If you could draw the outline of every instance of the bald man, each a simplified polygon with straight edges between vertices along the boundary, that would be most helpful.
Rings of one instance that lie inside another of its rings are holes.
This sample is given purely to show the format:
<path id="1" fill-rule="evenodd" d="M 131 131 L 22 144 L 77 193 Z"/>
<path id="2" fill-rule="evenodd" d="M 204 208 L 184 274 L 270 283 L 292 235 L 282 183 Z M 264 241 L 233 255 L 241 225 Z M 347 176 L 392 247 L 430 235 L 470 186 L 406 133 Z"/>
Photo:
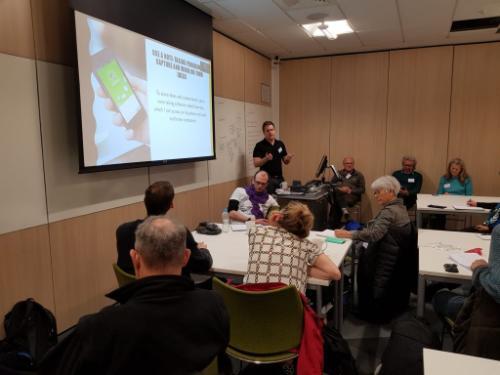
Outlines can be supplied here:
<path id="1" fill-rule="evenodd" d="M 267 191 L 269 180 L 269 176 L 267 172 L 263 171 L 258 171 L 254 176 L 250 185 L 243 187 L 239 187 L 235 189 L 230 198 L 228 206 L 229 217 L 233 220 L 243 222 L 255 219 L 257 224 L 267 224 L 267 217 L 272 210 L 279 210 L 279 206 L 276 200 Z"/>
<path id="2" fill-rule="evenodd" d="M 329 221 L 330 227 L 335 229 L 342 227 L 342 218 L 347 219 L 348 217 L 348 207 L 352 207 L 361 201 L 362 194 L 365 192 L 365 180 L 363 174 L 354 168 L 355 164 L 354 157 L 348 156 L 343 159 L 343 169 L 339 171 L 342 179 L 338 179 L 335 175 L 330 182 L 334 187 L 332 196 L 333 206 L 330 212 L 330 217 Z"/>

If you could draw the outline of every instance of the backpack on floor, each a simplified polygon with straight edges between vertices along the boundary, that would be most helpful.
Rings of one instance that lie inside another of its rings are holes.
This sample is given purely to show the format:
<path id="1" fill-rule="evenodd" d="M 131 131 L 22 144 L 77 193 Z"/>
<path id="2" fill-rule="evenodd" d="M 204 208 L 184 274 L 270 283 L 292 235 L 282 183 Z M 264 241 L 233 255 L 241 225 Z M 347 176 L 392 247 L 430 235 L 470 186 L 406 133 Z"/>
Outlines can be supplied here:
<path id="1" fill-rule="evenodd" d="M 57 343 L 57 332 L 56 321 L 54 315 L 40 304 L 31 299 L 16 303 L 10 312 L 5 315 L 4 326 L 6 338 L 0 341 L 0 365 L 10 369 L 21 370 L 27 370 L 34 369 L 49 349 Z"/>
<path id="2" fill-rule="evenodd" d="M 437 336 L 425 322 L 413 317 L 400 320 L 394 323 L 390 338 L 381 360 L 382 366 L 379 375 L 398 375 L 402 374 L 409 375 L 423 375 L 423 348 L 440 349 L 440 343 Z"/>
<path id="3" fill-rule="evenodd" d="M 358 375 L 354 359 L 347 342 L 342 336 L 340 332 L 329 323 L 328 325 L 324 327 L 323 333 L 324 343 L 324 368 L 323 372 L 329 375 Z"/>

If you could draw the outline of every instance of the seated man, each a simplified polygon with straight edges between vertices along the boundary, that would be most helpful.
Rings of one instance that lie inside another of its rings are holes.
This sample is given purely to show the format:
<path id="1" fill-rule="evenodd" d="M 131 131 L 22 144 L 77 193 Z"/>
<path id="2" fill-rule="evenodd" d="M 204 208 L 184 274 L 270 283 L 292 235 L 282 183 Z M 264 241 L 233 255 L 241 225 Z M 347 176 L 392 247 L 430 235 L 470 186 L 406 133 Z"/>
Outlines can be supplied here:
<path id="1" fill-rule="evenodd" d="M 403 156 L 402 161 L 402 169 L 394 172 L 392 174 L 399 182 L 401 186 L 401 189 L 398 195 L 398 197 L 402 198 L 407 209 L 409 209 L 415 205 L 417 198 L 417 194 L 421 191 L 422 183 L 423 179 L 421 174 L 415 171 L 416 166 L 417 162 L 415 158 L 411 156 Z"/>
<path id="2" fill-rule="evenodd" d="M 500 360 L 500 353 L 498 346 L 500 339 L 500 226 L 495 226 L 492 231 L 488 263 L 482 259 L 475 260 L 470 267 L 472 273 L 472 281 L 475 291 L 468 297 L 446 290 L 441 290 L 434 296 L 433 303 L 435 311 L 439 316 L 454 320 L 453 331 L 454 350 L 460 353 L 493 359 Z"/>
<path id="3" fill-rule="evenodd" d="M 229 201 L 228 210 L 230 219 L 242 222 L 248 221 L 254 218 L 258 224 L 267 224 L 267 218 L 269 213 L 274 210 L 279 210 L 279 206 L 277 202 L 266 190 L 269 180 L 269 176 L 267 172 L 263 171 L 258 171 L 254 176 L 250 185 L 244 188 L 240 187 L 236 188 L 232 194 Z"/>
<path id="4" fill-rule="evenodd" d="M 166 181 L 158 181 L 149 186 L 145 192 L 144 202 L 148 216 L 157 215 L 165 215 L 169 209 L 173 207 L 174 189 L 172 185 Z M 117 265 L 127 273 L 134 274 L 134 269 L 130 255 L 130 250 L 134 247 L 135 239 L 135 232 L 137 228 L 144 220 L 140 219 L 120 225 L 116 231 L 116 236 L 118 256 Z M 202 243 L 196 243 L 190 231 L 186 229 L 187 234 L 186 239 L 186 247 L 190 250 L 191 254 L 189 261 L 183 269 L 182 275 L 189 277 L 191 272 L 206 272 L 212 267 L 212 259 L 210 253 L 206 248 L 206 244 Z"/>
<path id="5" fill-rule="evenodd" d="M 137 280 L 111 292 L 106 296 L 120 303 L 105 308 L 100 312 L 82 318 L 73 331 L 48 354 L 41 364 L 39 374 L 61 375 L 82 374 L 189 374 L 201 371 L 209 365 L 217 355 L 223 353 L 229 341 L 229 319 L 223 300 L 216 292 L 195 288 L 193 282 L 181 276 L 181 271 L 188 261 L 190 252 L 186 247 L 186 228 L 163 216 L 154 216 L 146 219 L 137 229 L 135 246 L 130 252 Z"/>
<path id="6" fill-rule="evenodd" d="M 341 176 L 340 180 L 334 175 L 330 183 L 333 185 L 332 202 L 333 206 L 330 212 L 330 227 L 335 229 L 341 227 L 342 216 L 347 218 L 349 214 L 347 208 L 352 207 L 361 201 L 361 198 L 365 191 L 365 180 L 363 174 L 354 168 L 354 161 L 353 157 L 345 157 L 343 160 L 343 169 L 338 172 Z"/>

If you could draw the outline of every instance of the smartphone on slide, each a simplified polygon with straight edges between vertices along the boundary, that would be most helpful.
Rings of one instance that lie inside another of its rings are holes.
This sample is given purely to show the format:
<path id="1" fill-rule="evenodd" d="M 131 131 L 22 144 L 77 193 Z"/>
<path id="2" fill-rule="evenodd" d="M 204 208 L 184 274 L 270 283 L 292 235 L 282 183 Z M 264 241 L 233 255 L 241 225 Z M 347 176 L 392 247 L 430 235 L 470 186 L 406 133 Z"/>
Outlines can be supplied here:
<path id="1" fill-rule="evenodd" d="M 92 56 L 93 72 L 103 89 L 113 103 L 117 112 L 121 114 L 124 120 L 125 127 L 132 129 L 143 122 L 147 117 L 146 112 L 130 83 L 119 62 L 110 50 L 104 49 Z"/>

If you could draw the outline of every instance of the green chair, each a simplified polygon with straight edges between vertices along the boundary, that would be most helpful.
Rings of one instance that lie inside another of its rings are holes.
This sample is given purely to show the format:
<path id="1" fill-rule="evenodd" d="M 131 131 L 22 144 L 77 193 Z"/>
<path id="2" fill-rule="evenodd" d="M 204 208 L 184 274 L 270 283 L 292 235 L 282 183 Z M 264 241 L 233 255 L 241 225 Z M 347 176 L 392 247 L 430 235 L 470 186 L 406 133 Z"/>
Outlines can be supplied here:
<path id="1" fill-rule="evenodd" d="M 130 274 L 124 271 L 115 263 L 112 264 L 113 268 L 119 287 L 120 287 L 129 283 L 136 280 L 136 279 L 135 275 Z"/>
<path id="2" fill-rule="evenodd" d="M 274 363 L 287 361 L 296 357 L 298 353 L 289 351 L 298 348 L 302 336 L 303 322 L 303 305 L 297 289 L 292 286 L 266 291 L 244 291 L 226 284 L 217 278 L 213 278 L 213 287 L 223 298 L 230 317 L 230 341 L 226 352 L 231 356 L 244 362 L 261 363 Z"/>

